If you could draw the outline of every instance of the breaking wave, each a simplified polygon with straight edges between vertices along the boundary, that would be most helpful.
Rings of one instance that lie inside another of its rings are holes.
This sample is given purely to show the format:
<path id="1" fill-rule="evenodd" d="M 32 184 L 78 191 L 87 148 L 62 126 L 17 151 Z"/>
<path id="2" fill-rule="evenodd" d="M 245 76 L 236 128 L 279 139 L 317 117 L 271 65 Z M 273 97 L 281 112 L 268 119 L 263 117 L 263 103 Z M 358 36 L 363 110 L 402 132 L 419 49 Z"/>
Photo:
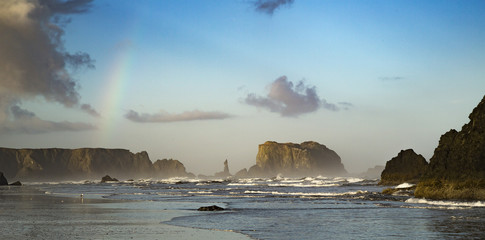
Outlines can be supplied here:
<path id="1" fill-rule="evenodd" d="M 445 201 L 431 200 L 415 198 L 411 198 L 407 200 L 406 199 L 405 203 L 418 204 L 422 204 L 434 206 L 443 207 L 450 209 L 459 208 L 470 208 L 481 207 L 485 207 L 485 202 L 479 201 L 468 202 L 464 201 Z"/>

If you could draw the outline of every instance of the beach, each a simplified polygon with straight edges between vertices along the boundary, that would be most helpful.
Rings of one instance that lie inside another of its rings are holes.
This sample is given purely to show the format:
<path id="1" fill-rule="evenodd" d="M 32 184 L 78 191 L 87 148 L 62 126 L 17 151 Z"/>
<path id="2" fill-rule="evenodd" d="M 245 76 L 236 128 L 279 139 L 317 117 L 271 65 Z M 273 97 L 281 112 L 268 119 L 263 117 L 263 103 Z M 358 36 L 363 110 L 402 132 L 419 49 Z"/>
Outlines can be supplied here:
<path id="1" fill-rule="evenodd" d="M 95 196 L 70 196 L 47 194 L 32 187 L 26 186 L 17 187 L 9 186 L 0 187 L 0 224 L 2 228 L 0 239 L 230 239 L 239 240 L 250 238 L 242 234 L 226 231 L 201 229 L 169 225 L 164 223 L 175 217 L 198 214 L 203 214 L 189 208 L 191 204 L 184 203 L 180 204 L 161 201 L 139 201 L 111 200 L 99 198 Z"/>
<path id="2" fill-rule="evenodd" d="M 87 180 L 71 182 L 31 182 L 19 187 L 9 186 L 0 187 L 0 239 L 230 239 L 300 239 L 304 240 L 325 239 L 483 239 L 485 230 L 485 201 L 437 201 L 415 198 L 406 194 L 385 195 L 381 193 L 384 187 L 377 184 L 377 180 L 346 177 L 319 177 L 294 178 L 212 179 L 198 179 L 178 178 L 154 180 L 146 179 L 103 183 L 97 180 Z M 196 211 L 200 206 L 222 206 L 223 211 L 206 212 Z"/>

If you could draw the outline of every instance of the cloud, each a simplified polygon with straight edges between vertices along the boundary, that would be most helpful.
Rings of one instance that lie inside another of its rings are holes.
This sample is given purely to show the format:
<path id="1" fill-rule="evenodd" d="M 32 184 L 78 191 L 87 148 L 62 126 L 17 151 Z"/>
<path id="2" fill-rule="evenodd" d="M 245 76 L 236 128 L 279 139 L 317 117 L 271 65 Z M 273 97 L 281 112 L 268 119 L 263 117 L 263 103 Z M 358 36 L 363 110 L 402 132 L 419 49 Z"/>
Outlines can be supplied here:
<path id="1" fill-rule="evenodd" d="M 2 0 L 0 4 L 0 117 L 0 127 L 13 124 L 8 121 L 17 116 L 10 116 L 14 114 L 15 106 L 23 101 L 41 97 L 47 101 L 60 103 L 64 106 L 78 108 L 94 116 L 100 116 L 91 105 L 80 103 L 79 85 L 72 75 L 80 68 L 94 68 L 94 62 L 87 53 L 80 52 L 70 53 L 65 50 L 62 38 L 64 34 L 63 27 L 70 21 L 65 15 L 83 13 L 89 10 L 92 0 L 40 0 L 36 1 L 28 0 Z M 69 124 L 61 124 L 64 129 L 69 129 Z M 47 128 L 52 129 L 52 124 L 48 126 L 44 124 Z M 24 112 L 17 112 L 17 114 L 28 114 Z"/>
<path id="2" fill-rule="evenodd" d="M 254 106 L 267 109 L 272 112 L 276 112 L 286 117 L 295 116 L 316 111 L 321 108 L 333 111 L 338 111 L 339 107 L 335 104 L 327 102 L 325 99 L 320 99 L 316 92 L 316 86 L 306 86 L 303 81 L 298 82 L 295 86 L 292 82 L 288 81 L 286 76 L 282 76 L 269 85 L 269 94 L 265 97 L 258 96 L 253 93 L 248 94 L 245 100 L 245 103 Z"/>
<path id="3" fill-rule="evenodd" d="M 390 77 L 380 77 L 379 79 L 382 81 L 398 81 L 403 80 L 406 78 L 399 76 L 394 76 Z"/>
<path id="4" fill-rule="evenodd" d="M 212 120 L 223 119 L 231 117 L 231 115 L 225 113 L 217 112 L 205 112 L 197 110 L 184 112 L 179 114 L 172 114 L 162 111 L 156 114 L 151 114 L 143 113 L 141 114 L 133 110 L 129 110 L 125 115 L 125 119 L 126 118 L 134 122 L 144 123 L 165 122 L 191 121 L 198 120 Z"/>
<path id="5" fill-rule="evenodd" d="M 348 102 L 341 102 L 337 103 L 345 110 L 349 110 L 352 106 L 353 108 L 354 106 L 352 103 Z"/>
<path id="6" fill-rule="evenodd" d="M 92 125 L 84 123 L 63 121 L 59 122 L 43 120 L 37 117 L 34 113 L 14 105 L 10 109 L 14 121 L 5 121 L 0 127 L 0 133 L 5 134 L 13 133 L 17 133 L 36 134 L 49 132 L 68 131 L 81 131 L 92 130 L 97 129 Z"/>
<path id="7" fill-rule="evenodd" d="M 91 105 L 87 104 L 82 104 L 81 107 L 82 110 L 87 113 L 95 117 L 99 117 L 101 115 L 94 109 L 93 109 Z"/>
<path id="8" fill-rule="evenodd" d="M 293 0 L 258 0 L 253 3 L 255 8 L 257 11 L 265 13 L 269 15 L 273 15 L 274 11 L 281 7 L 285 5 L 289 6 L 295 1 Z"/>

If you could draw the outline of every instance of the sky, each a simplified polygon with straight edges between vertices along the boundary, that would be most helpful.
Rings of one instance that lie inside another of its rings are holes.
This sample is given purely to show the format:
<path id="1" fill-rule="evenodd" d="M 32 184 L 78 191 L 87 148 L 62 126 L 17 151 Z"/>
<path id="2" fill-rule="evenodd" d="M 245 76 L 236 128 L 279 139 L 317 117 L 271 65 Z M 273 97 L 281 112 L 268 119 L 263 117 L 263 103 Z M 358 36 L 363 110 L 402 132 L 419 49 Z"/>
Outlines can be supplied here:
<path id="1" fill-rule="evenodd" d="M 383 165 L 401 150 L 411 148 L 429 160 L 438 144 L 440 136 L 451 129 L 460 129 L 468 120 L 468 116 L 485 94 L 485 1 L 420 1 L 356 0 L 352 1 L 288 0 L 168 0 L 164 1 L 152 0 L 8 0 L 0 2 L 0 146 L 14 148 L 76 148 L 87 147 L 124 148 L 134 152 L 147 151 L 152 161 L 165 158 L 179 159 L 191 173 L 212 174 L 223 169 L 223 163 L 226 158 L 232 173 L 255 164 L 258 145 L 267 141 L 292 142 L 316 141 L 337 152 L 348 172 L 361 172 L 377 165 Z"/>

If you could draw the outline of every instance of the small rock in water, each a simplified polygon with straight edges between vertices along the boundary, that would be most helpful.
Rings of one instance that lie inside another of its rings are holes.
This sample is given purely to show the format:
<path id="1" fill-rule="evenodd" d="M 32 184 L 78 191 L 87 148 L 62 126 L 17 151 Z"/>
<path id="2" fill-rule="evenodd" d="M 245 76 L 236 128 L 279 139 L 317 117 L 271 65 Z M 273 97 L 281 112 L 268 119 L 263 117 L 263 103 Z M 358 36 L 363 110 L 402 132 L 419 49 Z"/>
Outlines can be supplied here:
<path id="1" fill-rule="evenodd" d="M 17 186 L 22 186 L 22 183 L 19 181 L 17 181 L 8 185 Z"/>
<path id="2" fill-rule="evenodd" d="M 224 208 L 214 205 L 210 206 L 207 206 L 201 207 L 197 210 L 200 211 L 220 211 L 224 210 Z"/>
<path id="3" fill-rule="evenodd" d="M 111 178 L 109 175 L 105 175 L 107 176 L 102 177 L 101 182 L 102 183 L 110 181 L 116 181 L 117 183 L 118 179 L 115 178 Z"/>
<path id="4" fill-rule="evenodd" d="M 6 178 L 4 177 L 3 172 L 0 172 L 0 185 L 8 185 L 8 182 Z"/>

